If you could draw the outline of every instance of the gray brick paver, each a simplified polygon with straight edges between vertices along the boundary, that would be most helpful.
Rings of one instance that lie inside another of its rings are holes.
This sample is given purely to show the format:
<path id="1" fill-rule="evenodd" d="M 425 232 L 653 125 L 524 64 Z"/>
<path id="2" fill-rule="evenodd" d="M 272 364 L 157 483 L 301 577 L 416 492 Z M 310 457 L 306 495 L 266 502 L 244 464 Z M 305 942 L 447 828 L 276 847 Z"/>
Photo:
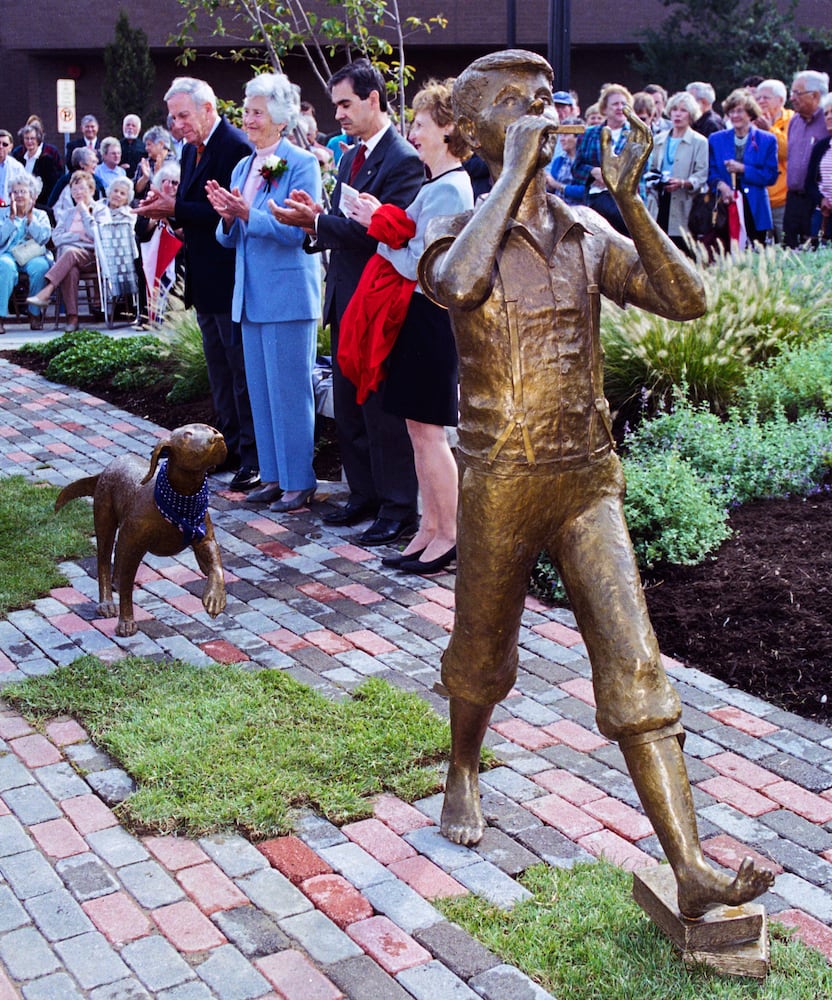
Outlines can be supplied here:
<path id="1" fill-rule="evenodd" d="M 76 977 L 83 988 L 88 989 L 114 982 L 129 976 L 129 970 L 116 951 L 101 933 L 94 931 L 55 943 L 55 949 L 72 975 Z"/>
<path id="2" fill-rule="evenodd" d="M 146 987 L 153 991 L 163 990 L 183 983 L 195 978 L 195 973 L 191 967 L 168 941 L 159 935 L 151 935 L 129 943 L 121 949 L 121 957 Z"/>

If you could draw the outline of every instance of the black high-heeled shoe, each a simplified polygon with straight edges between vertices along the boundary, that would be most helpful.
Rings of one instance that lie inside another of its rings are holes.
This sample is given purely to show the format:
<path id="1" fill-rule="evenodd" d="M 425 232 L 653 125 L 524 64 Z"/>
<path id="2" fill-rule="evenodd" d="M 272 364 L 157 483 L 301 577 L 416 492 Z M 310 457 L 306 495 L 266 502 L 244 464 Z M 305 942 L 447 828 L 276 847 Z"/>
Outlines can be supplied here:
<path id="1" fill-rule="evenodd" d="M 454 545 L 446 552 L 435 559 L 425 562 L 418 559 L 411 559 L 400 562 L 398 569 L 403 572 L 412 573 L 422 575 L 427 575 L 438 572 L 445 568 L 456 559 L 456 546 Z"/>
<path id="2" fill-rule="evenodd" d="M 405 554 L 399 554 L 395 556 L 385 557 L 381 560 L 383 566 L 390 568 L 399 568 L 403 562 L 417 560 L 425 550 L 423 548 L 417 551 Z"/>

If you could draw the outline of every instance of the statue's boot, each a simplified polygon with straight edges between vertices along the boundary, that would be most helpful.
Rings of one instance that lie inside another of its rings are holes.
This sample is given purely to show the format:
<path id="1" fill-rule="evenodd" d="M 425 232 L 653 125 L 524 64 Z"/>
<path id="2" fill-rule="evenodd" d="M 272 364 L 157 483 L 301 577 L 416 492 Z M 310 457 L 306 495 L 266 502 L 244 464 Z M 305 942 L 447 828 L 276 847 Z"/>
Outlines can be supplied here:
<path id="1" fill-rule="evenodd" d="M 708 909 L 721 904 L 740 905 L 755 898 L 770 888 L 774 878 L 773 872 L 756 867 L 749 856 L 744 860 L 736 876 L 732 878 L 714 869 L 706 860 L 702 852 L 697 829 L 694 805 L 679 735 L 669 735 L 645 742 L 622 740 L 620 745 L 638 795 L 676 877 L 679 908 L 683 916 L 692 919 L 700 918 Z"/>

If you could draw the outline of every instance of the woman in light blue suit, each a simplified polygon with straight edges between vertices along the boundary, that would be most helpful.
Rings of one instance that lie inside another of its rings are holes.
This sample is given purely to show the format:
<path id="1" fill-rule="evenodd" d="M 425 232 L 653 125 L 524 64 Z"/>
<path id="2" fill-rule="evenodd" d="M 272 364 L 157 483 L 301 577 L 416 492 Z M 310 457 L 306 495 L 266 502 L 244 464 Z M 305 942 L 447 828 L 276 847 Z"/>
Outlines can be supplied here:
<path id="1" fill-rule="evenodd" d="M 321 172 L 315 155 L 290 143 L 283 133 L 295 127 L 300 110 L 299 91 L 283 74 L 259 74 L 245 88 L 243 126 L 256 151 L 234 168 L 229 191 L 211 180 L 206 187 L 209 200 L 221 218 L 216 235 L 221 245 L 236 249 L 235 282 L 231 317 L 242 325 L 246 374 L 253 415 L 262 486 L 248 494 L 247 501 L 271 503 L 271 511 L 284 512 L 300 509 L 311 501 L 317 484 L 313 466 L 315 409 L 312 376 L 321 306 L 321 274 L 319 257 L 303 252 L 304 231 L 278 222 L 267 207 L 272 199 L 281 205 L 292 189 L 303 189 L 318 203 L 321 199 Z"/>
<path id="2" fill-rule="evenodd" d="M 776 181 L 778 173 L 777 141 L 773 134 L 761 130 L 752 125 L 752 119 L 762 118 L 762 111 L 748 90 L 737 89 L 722 104 L 731 127 L 712 133 L 709 137 L 709 186 L 713 192 L 727 202 L 732 201 L 734 188 L 739 186 L 744 197 L 745 222 L 748 239 L 753 242 L 763 242 L 773 224 L 767 188 Z"/>

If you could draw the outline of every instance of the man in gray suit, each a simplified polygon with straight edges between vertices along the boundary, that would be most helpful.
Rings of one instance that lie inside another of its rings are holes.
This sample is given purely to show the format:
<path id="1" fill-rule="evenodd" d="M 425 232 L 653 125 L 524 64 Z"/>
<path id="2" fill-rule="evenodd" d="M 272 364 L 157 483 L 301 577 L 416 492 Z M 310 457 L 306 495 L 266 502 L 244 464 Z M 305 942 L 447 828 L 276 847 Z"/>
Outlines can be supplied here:
<path id="1" fill-rule="evenodd" d="M 333 75 L 328 84 L 336 119 L 345 133 L 359 141 L 341 157 L 330 213 L 301 191 L 293 191 L 283 206 L 272 209 L 279 221 L 303 227 L 309 235 L 308 252 L 330 250 L 323 319 L 330 324 L 332 338 L 335 419 L 343 466 L 350 489 L 348 504 L 324 518 L 329 524 L 352 525 L 375 515 L 374 523 L 359 537 L 364 546 L 391 543 L 416 525 L 417 488 L 412 449 L 403 419 L 383 412 L 379 395 L 373 392 L 364 404 L 357 404 L 355 387 L 341 374 L 337 362 L 339 324 L 366 264 L 378 246 L 362 225 L 346 217 L 340 209 L 342 185 L 346 184 L 403 208 L 412 202 L 424 179 L 424 170 L 414 148 L 400 135 L 390 121 L 383 77 L 366 59 L 350 63 Z"/>

